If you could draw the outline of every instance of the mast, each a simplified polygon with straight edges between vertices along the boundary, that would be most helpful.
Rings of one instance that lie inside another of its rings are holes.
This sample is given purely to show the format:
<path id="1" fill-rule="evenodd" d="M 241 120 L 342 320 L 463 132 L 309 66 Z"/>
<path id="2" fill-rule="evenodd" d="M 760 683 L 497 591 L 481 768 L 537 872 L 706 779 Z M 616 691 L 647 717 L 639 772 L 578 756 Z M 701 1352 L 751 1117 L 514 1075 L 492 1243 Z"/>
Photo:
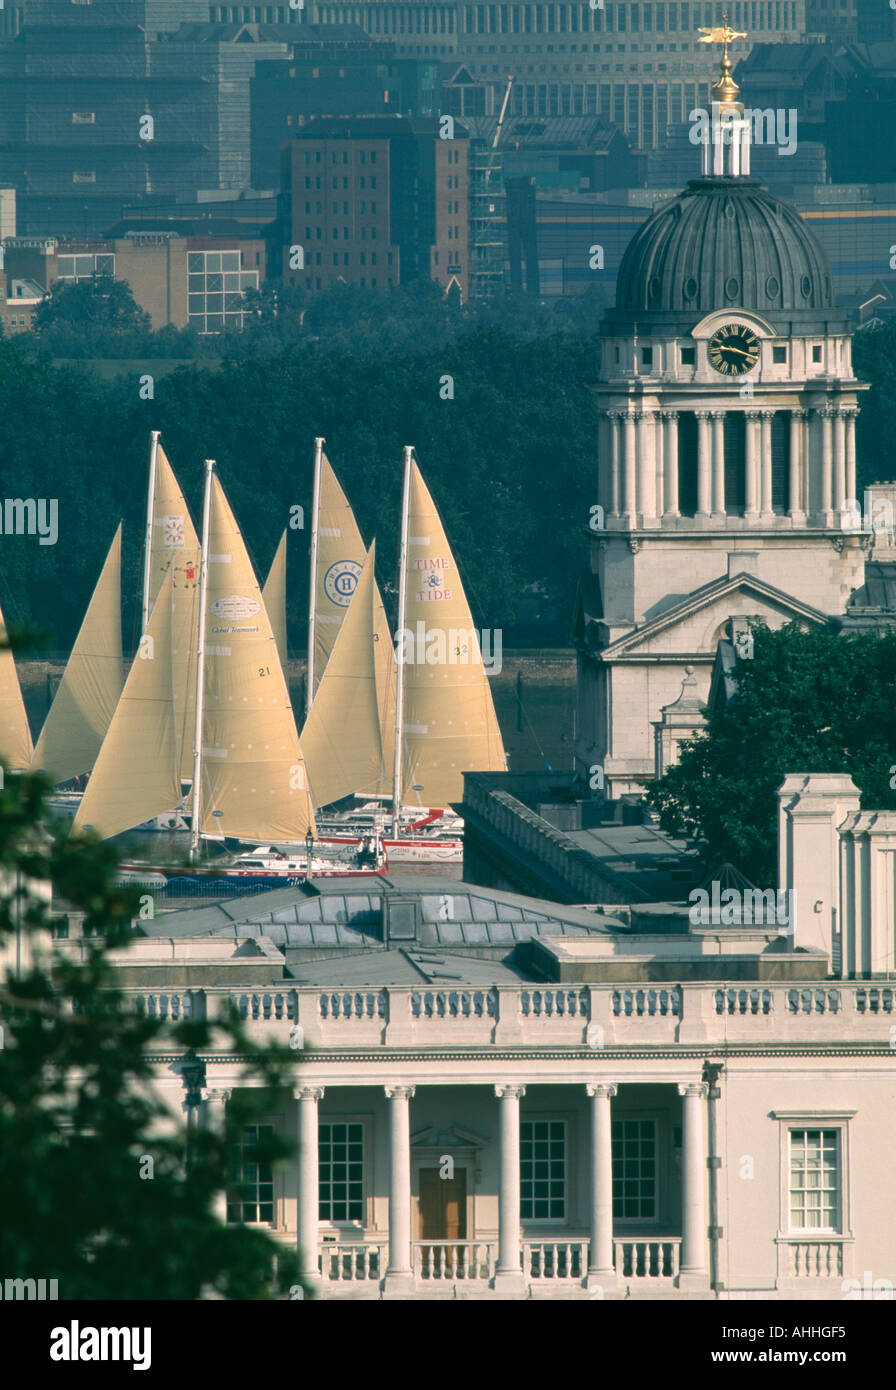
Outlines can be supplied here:
<path id="1" fill-rule="evenodd" d="M 392 834 L 395 838 L 399 833 L 402 789 L 401 781 L 404 684 L 403 668 L 405 643 L 407 558 L 411 471 L 413 446 L 406 446 L 403 453 L 404 470 L 399 560 L 399 587 L 396 654 L 395 747 L 394 745 Z"/>
<path id="2" fill-rule="evenodd" d="M 314 696 L 314 662 L 316 635 L 317 572 L 321 474 L 321 462 L 324 438 L 316 437 L 314 447 L 314 461 L 311 528 L 308 636 L 305 713 L 307 719 Z"/>
<path id="3" fill-rule="evenodd" d="M 152 546 L 154 519 L 154 503 L 156 483 L 159 431 L 153 430 L 150 437 L 149 474 L 143 584 L 141 636 L 145 632 L 149 621 L 151 580 Z"/>
<path id="4" fill-rule="evenodd" d="M 201 792 L 201 759 L 204 701 L 205 635 L 206 623 L 209 536 L 212 475 L 215 467 L 215 460 L 208 459 L 204 462 L 206 470 L 203 509 L 200 574 L 197 661 L 197 677 L 195 707 L 195 725 L 190 857 L 193 863 L 198 857 L 200 834 Z"/>

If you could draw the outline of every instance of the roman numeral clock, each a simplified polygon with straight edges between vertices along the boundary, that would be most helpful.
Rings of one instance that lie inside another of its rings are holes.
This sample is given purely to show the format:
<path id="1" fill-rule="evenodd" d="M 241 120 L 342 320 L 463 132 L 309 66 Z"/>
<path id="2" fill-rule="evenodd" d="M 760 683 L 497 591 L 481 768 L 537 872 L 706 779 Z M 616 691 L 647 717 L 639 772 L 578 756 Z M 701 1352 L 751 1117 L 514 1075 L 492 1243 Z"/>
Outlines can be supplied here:
<path id="1" fill-rule="evenodd" d="M 708 343 L 708 359 L 712 367 L 718 372 L 724 375 L 740 375 L 750 371 L 759 362 L 760 348 L 759 340 L 751 330 L 741 324 L 729 324 L 719 328 Z"/>

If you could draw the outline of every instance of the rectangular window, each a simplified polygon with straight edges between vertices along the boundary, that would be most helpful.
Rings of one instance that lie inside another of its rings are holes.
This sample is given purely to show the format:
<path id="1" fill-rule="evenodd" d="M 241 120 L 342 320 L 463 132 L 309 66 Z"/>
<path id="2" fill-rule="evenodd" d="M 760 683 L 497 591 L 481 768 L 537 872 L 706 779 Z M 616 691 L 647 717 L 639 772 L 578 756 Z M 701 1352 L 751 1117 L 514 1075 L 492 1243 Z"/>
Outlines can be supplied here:
<path id="1" fill-rule="evenodd" d="M 653 347 L 642 347 L 641 351 L 642 357 L 642 366 L 647 367 L 652 367 L 653 363 Z"/>
<path id="2" fill-rule="evenodd" d="M 258 1146 L 260 1141 L 269 1140 L 274 1132 L 271 1125 L 251 1125 L 245 1127 L 241 1142 L 235 1146 L 232 1174 L 233 1193 L 227 1204 L 227 1221 L 232 1222 L 274 1223 L 273 1175 L 270 1163 L 258 1163 Z"/>
<path id="3" fill-rule="evenodd" d="M 773 346 L 772 351 L 772 359 L 774 364 L 785 364 L 787 360 L 787 350 L 786 346 Z"/>
<path id="4" fill-rule="evenodd" d="M 840 1231 L 840 1134 L 838 1130 L 794 1129 L 789 1132 L 789 1224 L 792 1231 L 815 1230 Z"/>
<path id="5" fill-rule="evenodd" d="M 657 1144 L 656 1121 L 652 1119 L 624 1119 L 613 1121 L 612 1128 L 613 1214 L 619 1220 L 651 1220 L 657 1217 Z"/>
<path id="6" fill-rule="evenodd" d="M 813 345 L 812 350 L 812 362 L 819 365 L 822 361 L 822 349 L 821 345 Z"/>
<path id="7" fill-rule="evenodd" d="M 566 1191 L 567 1157 L 566 1122 L 559 1120 L 522 1121 L 520 1130 L 521 1186 L 521 1219 L 526 1220 L 562 1221 L 566 1219 Z"/>
<path id="8" fill-rule="evenodd" d="M 364 1135 L 362 1123 L 320 1123 L 319 1130 L 319 1220 L 337 1222 L 364 1221 Z"/>
<path id="9" fill-rule="evenodd" d="M 695 366 L 695 347 L 691 346 L 689 347 L 682 347 L 680 351 L 681 359 L 682 366 Z"/>

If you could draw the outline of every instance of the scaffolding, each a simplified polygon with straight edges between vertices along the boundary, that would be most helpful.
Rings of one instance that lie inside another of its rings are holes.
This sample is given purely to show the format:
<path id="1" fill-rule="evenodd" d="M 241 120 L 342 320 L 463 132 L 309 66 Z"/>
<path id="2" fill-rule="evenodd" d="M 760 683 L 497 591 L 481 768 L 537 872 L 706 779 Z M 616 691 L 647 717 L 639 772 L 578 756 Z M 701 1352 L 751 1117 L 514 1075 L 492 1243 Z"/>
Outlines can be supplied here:
<path id="1" fill-rule="evenodd" d="M 506 239 L 500 228 L 497 210 L 500 193 L 499 182 L 495 177 L 500 163 L 499 145 L 514 79 L 509 76 L 493 140 L 490 146 L 479 140 L 471 141 L 469 157 L 472 257 L 471 291 L 476 297 L 487 297 L 503 287 L 505 277 Z"/>

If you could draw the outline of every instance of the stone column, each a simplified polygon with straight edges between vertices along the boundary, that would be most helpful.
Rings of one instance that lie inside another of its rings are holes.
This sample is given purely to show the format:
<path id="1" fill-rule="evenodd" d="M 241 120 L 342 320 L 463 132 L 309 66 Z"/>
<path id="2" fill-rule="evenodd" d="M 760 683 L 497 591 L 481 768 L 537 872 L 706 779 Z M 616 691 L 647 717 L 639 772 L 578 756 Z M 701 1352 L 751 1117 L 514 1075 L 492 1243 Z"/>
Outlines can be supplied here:
<path id="1" fill-rule="evenodd" d="M 835 516 L 839 519 L 847 497 L 854 496 L 846 491 L 846 410 L 837 409 L 832 412 L 833 416 L 833 471 L 834 485 L 833 504 Z"/>
<path id="2" fill-rule="evenodd" d="M 611 1099 L 617 1092 L 616 1084 L 600 1083 L 586 1083 L 586 1091 L 591 1099 L 591 1232 L 587 1283 L 589 1288 L 599 1287 L 607 1290 L 617 1287 L 617 1278 L 614 1264 L 613 1229 L 611 1113 Z"/>
<path id="3" fill-rule="evenodd" d="M 833 440 L 832 436 L 833 410 L 827 406 L 818 410 L 822 423 L 822 460 L 821 483 L 821 502 L 820 509 L 825 526 L 833 524 L 832 495 L 833 480 L 832 471 Z"/>
<path id="4" fill-rule="evenodd" d="M 698 424 L 698 447 L 697 516 L 709 516 L 711 507 L 711 468 L 710 411 L 703 410 L 696 413 Z"/>
<path id="5" fill-rule="evenodd" d="M 805 513 L 803 502 L 803 478 L 806 461 L 803 456 L 804 424 L 807 414 L 806 410 L 792 410 L 790 416 L 789 516 L 795 521 L 805 521 Z"/>
<path id="6" fill-rule="evenodd" d="M 219 1134 L 224 1133 L 226 1105 L 231 1096 L 231 1089 L 208 1089 L 206 1093 L 204 1105 L 204 1123 L 207 1128 Z M 223 1189 L 215 1195 L 213 1207 L 214 1213 L 220 1222 L 227 1223 L 227 1194 Z"/>
<path id="7" fill-rule="evenodd" d="M 297 1087 L 294 1095 L 298 1103 L 298 1145 L 297 1246 L 303 1273 L 313 1281 L 319 1277 L 318 1247 L 319 1243 L 319 1175 L 318 1104 L 324 1094 L 324 1089 L 319 1087 Z"/>
<path id="8" fill-rule="evenodd" d="M 758 517 L 759 505 L 759 411 L 746 411 L 745 518 L 754 520 Z"/>
<path id="9" fill-rule="evenodd" d="M 678 1084 L 678 1090 L 683 1099 L 683 1182 L 682 1199 L 683 1235 L 678 1285 L 680 1289 L 696 1291 L 708 1289 L 706 1194 L 707 1168 L 704 1116 L 704 1101 L 708 1093 L 708 1087 L 704 1082 Z"/>
<path id="10" fill-rule="evenodd" d="M 390 1103 L 390 1177 L 389 1200 L 389 1258 L 385 1281 L 385 1294 L 406 1295 L 414 1292 L 414 1277 L 411 1261 L 411 1214 L 409 1102 L 415 1092 L 415 1087 L 408 1085 L 385 1086 L 385 1093 Z"/>
<path id="11" fill-rule="evenodd" d="M 663 446 L 664 484 L 665 497 L 664 514 L 669 517 L 680 516 L 678 503 L 679 497 L 678 415 L 676 410 L 663 410 L 661 414 L 663 422 L 664 438 Z"/>
<path id="12" fill-rule="evenodd" d="M 724 425 L 725 411 L 715 410 L 711 412 L 712 421 L 713 493 L 712 507 L 713 517 L 723 521 L 725 514 L 725 488 Z"/>
<path id="13" fill-rule="evenodd" d="M 624 495 L 623 508 L 625 521 L 630 526 L 637 526 L 635 412 L 630 410 L 623 413 L 624 444 Z"/>
<path id="14" fill-rule="evenodd" d="M 772 497 L 772 420 L 775 412 L 771 410 L 761 410 L 760 414 L 761 460 L 761 518 L 769 519 L 773 516 Z"/>
<path id="15" fill-rule="evenodd" d="M 856 417 L 859 412 L 857 407 L 850 407 L 846 412 L 845 460 L 846 476 L 846 492 L 848 497 L 856 498 L 856 464 L 855 437 Z"/>
<path id="16" fill-rule="evenodd" d="M 610 428 L 610 514 L 617 517 L 620 513 L 621 492 L 620 479 L 621 462 L 620 413 L 616 411 L 607 411 L 607 417 Z"/>
<path id="17" fill-rule="evenodd" d="M 639 507 L 642 525 L 650 525 L 657 515 L 655 449 L 651 449 L 651 436 L 653 425 L 653 413 L 648 411 L 639 411 L 635 413 L 636 427 Z"/>
<path id="18" fill-rule="evenodd" d="M 500 1180 L 499 1203 L 499 1252 L 494 1285 L 495 1291 L 508 1294 L 523 1293 L 526 1281 L 521 1267 L 521 1231 L 520 1208 L 521 1198 L 520 1165 L 520 1100 L 525 1093 L 525 1087 L 521 1085 L 495 1085 L 495 1093 L 500 1102 Z"/>

